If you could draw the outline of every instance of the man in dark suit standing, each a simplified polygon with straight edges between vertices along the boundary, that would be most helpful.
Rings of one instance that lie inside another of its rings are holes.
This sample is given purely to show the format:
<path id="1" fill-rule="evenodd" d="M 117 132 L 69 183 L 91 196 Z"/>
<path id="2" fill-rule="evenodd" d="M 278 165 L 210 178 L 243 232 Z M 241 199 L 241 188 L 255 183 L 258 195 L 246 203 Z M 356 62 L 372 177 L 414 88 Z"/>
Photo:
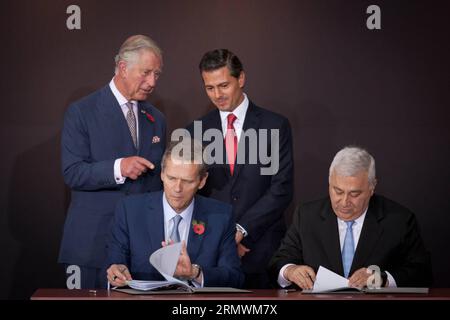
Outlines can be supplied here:
<path id="1" fill-rule="evenodd" d="M 66 112 L 62 134 L 62 166 L 65 183 L 71 188 L 71 200 L 65 224 L 63 237 L 60 249 L 59 262 L 67 266 L 76 265 L 81 273 L 81 288 L 97 288 L 106 286 L 104 265 L 106 256 L 106 241 L 117 201 L 126 195 L 161 190 L 160 173 L 160 161 L 165 148 L 166 130 L 166 121 L 161 112 L 145 100 L 153 90 L 161 73 L 162 65 L 161 51 L 154 41 L 144 35 L 136 35 L 127 39 L 121 47 L 115 59 L 116 64 L 115 75 L 108 85 L 72 104 Z"/>
<path id="2" fill-rule="evenodd" d="M 189 131 L 194 134 L 200 124 L 202 134 L 211 129 L 220 132 L 218 142 L 222 147 L 223 161 L 215 162 L 209 169 L 209 177 L 202 194 L 231 204 L 233 208 L 233 215 L 236 222 L 236 241 L 246 277 L 245 288 L 266 288 L 271 285 L 265 268 L 285 232 L 284 212 L 292 199 L 293 193 L 293 168 L 292 137 L 289 121 L 283 116 L 256 106 L 243 91 L 245 83 L 245 75 L 242 64 L 238 57 L 227 49 L 218 49 L 206 53 L 201 60 L 199 67 L 207 95 L 217 108 L 189 126 Z M 269 151 L 272 160 L 270 169 L 260 155 L 263 150 Z"/>
<path id="3" fill-rule="evenodd" d="M 365 287 L 372 272 L 366 268 L 373 265 L 380 267 L 382 286 L 414 287 L 429 286 L 432 280 L 430 257 L 424 246 L 414 214 L 402 206 L 380 195 L 373 195 L 376 184 L 375 163 L 373 158 L 366 150 L 356 147 L 346 147 L 337 153 L 329 169 L 329 197 L 300 206 L 295 213 L 293 222 L 270 264 L 272 279 L 277 279 L 279 284 L 284 287 L 294 284 L 303 289 L 312 289 L 318 268 L 322 266 L 349 279 L 349 286 Z"/>
<path id="4" fill-rule="evenodd" d="M 161 177 L 164 187 L 164 192 L 156 192 L 124 198 L 120 201 L 117 207 L 108 248 L 108 267 L 107 274 L 109 282 L 115 286 L 122 286 L 133 278 L 140 280 L 163 280 L 162 276 L 149 262 L 149 256 L 163 245 L 174 242 L 184 241 L 174 276 L 192 281 L 193 285 L 199 287 L 221 286 L 242 287 L 244 276 L 241 269 L 235 241 L 235 228 L 230 205 L 216 200 L 194 195 L 204 186 L 208 176 L 207 168 L 202 159 L 202 142 L 182 140 L 182 143 L 172 143 L 167 149 L 163 157 Z"/>

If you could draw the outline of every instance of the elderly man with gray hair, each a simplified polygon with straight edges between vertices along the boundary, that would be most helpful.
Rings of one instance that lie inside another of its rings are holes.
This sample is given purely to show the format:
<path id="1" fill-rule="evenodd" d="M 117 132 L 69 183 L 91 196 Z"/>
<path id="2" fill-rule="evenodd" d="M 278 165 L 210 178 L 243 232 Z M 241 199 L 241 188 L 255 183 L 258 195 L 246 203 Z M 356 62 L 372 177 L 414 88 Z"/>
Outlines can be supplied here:
<path id="1" fill-rule="evenodd" d="M 432 277 L 429 253 L 424 246 L 414 214 L 402 206 L 382 196 L 374 194 L 376 184 L 375 159 L 365 150 L 358 147 L 345 147 L 336 154 L 329 170 L 329 197 L 299 206 L 294 214 L 293 222 L 278 250 L 273 256 L 269 266 L 273 278 L 282 287 L 297 286 L 303 289 L 312 289 L 318 268 L 322 266 L 349 279 L 349 286 L 361 288 L 367 285 L 368 279 L 373 273 L 366 268 L 374 265 L 380 267 L 381 286 L 397 287 L 415 287 L 430 286 Z"/>
<path id="2" fill-rule="evenodd" d="M 68 277 L 66 285 L 70 288 L 97 288 L 106 287 L 106 283 L 104 266 L 106 262 L 106 239 L 109 232 L 115 206 L 118 200 L 130 194 L 161 190 L 160 171 L 161 158 L 165 149 L 166 131 L 166 121 L 161 112 L 145 100 L 154 89 L 162 69 L 162 52 L 153 40 L 143 35 L 135 35 L 128 38 L 121 46 L 115 58 L 115 76 L 106 86 L 71 104 L 65 114 L 61 143 L 62 151 L 62 171 L 65 182 L 71 189 L 71 200 L 64 228 L 64 232 L 60 249 L 59 262 L 65 265 Z"/>

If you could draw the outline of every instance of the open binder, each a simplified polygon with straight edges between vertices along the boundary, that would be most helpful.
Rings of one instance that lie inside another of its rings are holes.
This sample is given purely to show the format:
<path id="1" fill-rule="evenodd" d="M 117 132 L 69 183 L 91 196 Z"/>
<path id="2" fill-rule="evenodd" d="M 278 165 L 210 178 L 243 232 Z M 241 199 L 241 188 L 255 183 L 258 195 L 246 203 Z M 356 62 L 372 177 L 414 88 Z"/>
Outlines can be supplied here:
<path id="1" fill-rule="evenodd" d="M 192 286 L 187 282 L 173 277 L 181 250 L 182 244 L 183 243 L 179 242 L 174 244 L 163 247 L 156 251 L 150 256 L 149 260 L 156 270 L 160 272 L 167 281 L 155 281 L 133 280 L 127 282 L 127 287 L 118 287 L 112 288 L 113 290 L 130 294 L 181 294 L 204 293 L 248 293 L 252 291 L 226 287 L 209 287 L 197 288 Z"/>
<path id="2" fill-rule="evenodd" d="M 309 290 L 303 290 L 301 294 L 313 294 L 326 293 L 331 294 L 338 293 L 361 293 L 376 294 L 399 293 L 404 293 L 427 294 L 430 290 L 427 288 L 399 287 L 390 287 L 370 288 L 366 287 L 362 288 L 348 287 L 348 279 L 347 279 L 322 266 L 320 266 L 316 276 L 316 280 L 313 289 Z"/>

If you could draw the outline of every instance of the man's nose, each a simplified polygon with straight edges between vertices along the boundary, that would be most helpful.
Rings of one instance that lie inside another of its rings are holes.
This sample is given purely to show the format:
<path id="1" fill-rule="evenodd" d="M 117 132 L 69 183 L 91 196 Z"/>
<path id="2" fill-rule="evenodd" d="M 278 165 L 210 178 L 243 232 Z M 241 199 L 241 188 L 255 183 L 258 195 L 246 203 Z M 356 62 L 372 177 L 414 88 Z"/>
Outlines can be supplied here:
<path id="1" fill-rule="evenodd" d="M 343 197 L 342 201 L 343 201 L 344 206 L 346 206 L 348 204 L 349 200 L 349 196 L 348 194 L 344 194 Z"/>
<path id="2" fill-rule="evenodd" d="M 214 91 L 214 96 L 217 100 L 221 95 L 221 92 L 219 88 L 215 88 Z"/>
<path id="3" fill-rule="evenodd" d="M 146 78 L 146 84 L 151 87 L 155 87 L 157 80 L 157 76 L 156 78 L 155 73 L 151 72 Z"/>
<path id="4" fill-rule="evenodd" d="M 182 191 L 182 187 L 181 180 L 178 180 L 175 182 L 174 189 L 176 192 L 180 192 Z"/>

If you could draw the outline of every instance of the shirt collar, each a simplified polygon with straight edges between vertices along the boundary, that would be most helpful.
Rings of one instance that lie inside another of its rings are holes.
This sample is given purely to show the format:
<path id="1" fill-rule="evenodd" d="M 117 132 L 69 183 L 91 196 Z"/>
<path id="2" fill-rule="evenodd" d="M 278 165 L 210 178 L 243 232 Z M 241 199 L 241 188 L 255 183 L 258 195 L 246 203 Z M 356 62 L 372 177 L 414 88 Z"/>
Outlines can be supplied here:
<path id="1" fill-rule="evenodd" d="M 128 101 L 121 93 L 116 86 L 113 78 L 110 82 L 109 85 L 110 88 L 113 94 L 121 107 L 125 105 Z M 129 101 L 132 102 L 133 106 L 137 105 L 136 104 L 136 101 L 134 100 Z"/>
<path id="2" fill-rule="evenodd" d="M 166 198 L 165 192 L 163 192 L 163 205 L 164 217 L 165 225 L 168 225 L 169 221 L 176 215 L 178 214 L 175 210 L 171 207 Z M 183 221 L 190 223 L 193 213 L 195 198 L 193 198 L 191 202 L 187 208 L 180 213 L 179 213 L 183 219 Z"/>
<path id="3" fill-rule="evenodd" d="M 242 124 L 245 118 L 246 113 L 248 109 L 249 103 L 249 101 L 246 94 L 244 93 L 243 92 L 244 97 L 243 101 L 236 108 L 236 109 L 231 112 L 225 111 L 220 111 L 220 115 L 222 123 L 227 121 L 227 116 L 231 113 L 233 113 L 237 118 L 236 122 L 237 121 L 238 121 Z"/>
<path id="4" fill-rule="evenodd" d="M 354 220 L 354 225 L 357 225 L 362 226 L 365 219 L 365 218 L 368 208 L 366 208 L 366 209 L 361 216 Z M 346 222 L 343 220 L 339 218 L 337 218 L 339 224 L 346 227 Z"/>

